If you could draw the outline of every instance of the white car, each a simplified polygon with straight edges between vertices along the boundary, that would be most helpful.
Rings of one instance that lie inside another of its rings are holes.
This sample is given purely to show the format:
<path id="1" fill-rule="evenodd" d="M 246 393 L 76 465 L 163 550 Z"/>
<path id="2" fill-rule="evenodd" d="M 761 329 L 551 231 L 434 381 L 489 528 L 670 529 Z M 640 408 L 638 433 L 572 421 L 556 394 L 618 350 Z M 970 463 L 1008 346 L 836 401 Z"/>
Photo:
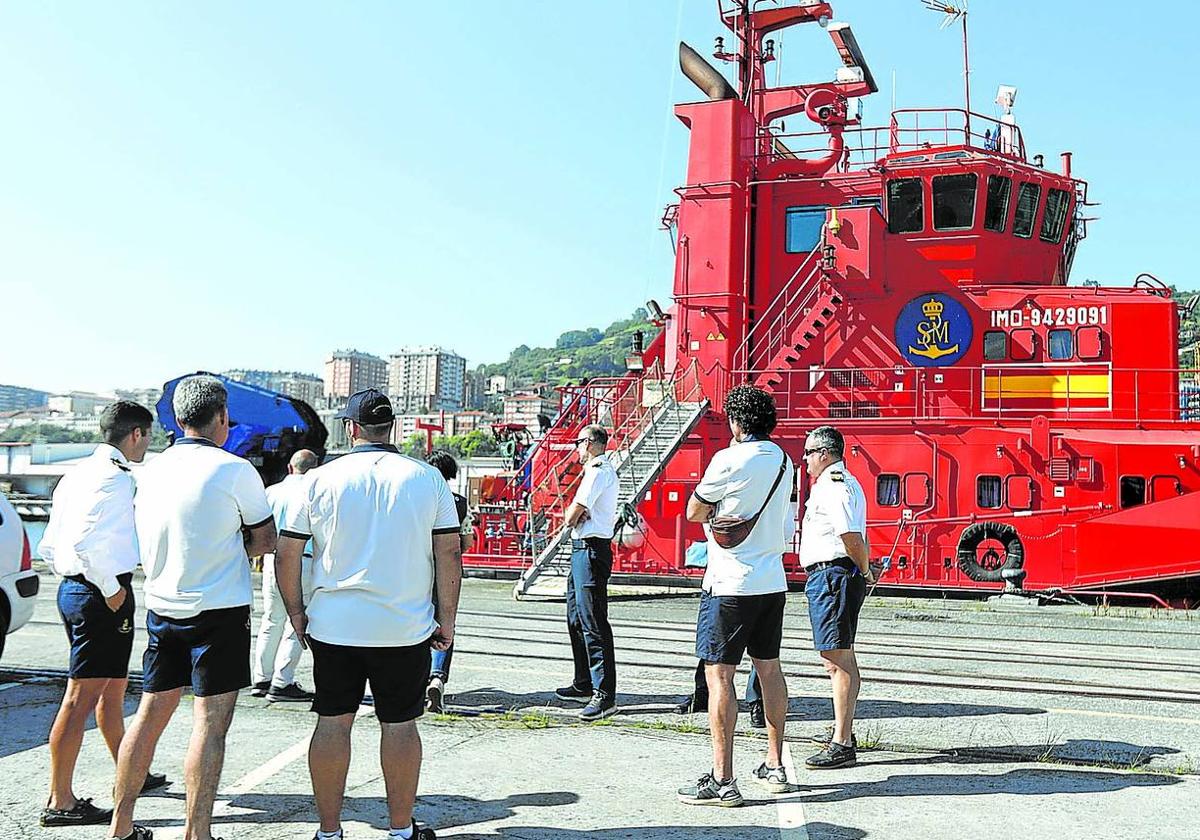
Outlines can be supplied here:
<path id="1" fill-rule="evenodd" d="M 0 493 L 0 655 L 3 654 L 6 635 L 27 623 L 33 614 L 34 600 L 39 588 L 40 581 L 37 572 L 32 569 L 31 548 L 21 519 L 6 498 Z"/>

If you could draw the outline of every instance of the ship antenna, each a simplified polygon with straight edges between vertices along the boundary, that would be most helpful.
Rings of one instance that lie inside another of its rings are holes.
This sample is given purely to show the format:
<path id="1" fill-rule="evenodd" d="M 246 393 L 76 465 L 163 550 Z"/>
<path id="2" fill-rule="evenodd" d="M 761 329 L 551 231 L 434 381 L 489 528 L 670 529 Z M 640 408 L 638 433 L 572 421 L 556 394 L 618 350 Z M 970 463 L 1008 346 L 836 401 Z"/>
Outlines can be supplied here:
<path id="1" fill-rule="evenodd" d="M 965 124 L 967 145 L 971 145 L 971 116 L 969 68 L 968 31 L 968 0 L 921 0 L 927 9 L 941 13 L 946 16 L 938 28 L 945 29 L 961 18 L 962 26 L 963 55 L 966 120 Z"/>

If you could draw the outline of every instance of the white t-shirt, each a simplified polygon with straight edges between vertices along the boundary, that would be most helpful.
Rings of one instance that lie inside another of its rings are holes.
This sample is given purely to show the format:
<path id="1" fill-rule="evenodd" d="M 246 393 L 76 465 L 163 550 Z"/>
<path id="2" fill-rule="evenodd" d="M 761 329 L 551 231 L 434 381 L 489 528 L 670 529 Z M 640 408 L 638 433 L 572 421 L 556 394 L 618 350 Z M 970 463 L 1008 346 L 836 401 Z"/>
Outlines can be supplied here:
<path id="1" fill-rule="evenodd" d="M 860 484 L 846 469 L 844 462 L 838 461 L 825 469 L 813 483 L 807 504 L 801 531 L 799 554 L 801 564 L 806 568 L 816 563 L 848 557 L 842 535 L 854 532 L 866 537 L 866 499 Z"/>
<path id="2" fill-rule="evenodd" d="M 135 519 L 145 580 L 145 602 L 148 609 L 168 618 L 185 619 L 204 611 L 248 605 L 252 602 L 251 576 L 241 528 L 258 528 L 273 519 L 261 478 L 248 461 L 225 451 L 204 438 L 182 438 L 138 471 Z"/>
<path id="3" fill-rule="evenodd" d="M 573 502 L 586 507 L 590 515 L 586 521 L 573 528 L 571 533 L 572 539 L 583 539 L 595 537 L 612 540 L 615 530 L 619 481 L 615 471 L 605 455 L 601 455 L 587 462 Z"/>
<path id="4" fill-rule="evenodd" d="M 704 529 L 708 539 L 708 564 L 703 583 L 704 590 L 716 596 L 769 594 L 788 590 L 781 556 L 788 548 L 794 528 L 790 518 L 791 508 L 790 499 L 794 482 L 794 466 L 776 443 L 759 440 L 743 440 L 715 454 L 694 494 L 698 500 L 716 507 L 715 516 L 732 516 L 748 519 L 760 509 L 784 462 L 784 473 L 755 527 L 745 541 L 736 547 L 725 549 L 712 540 L 710 527 L 705 523 Z"/>
<path id="5" fill-rule="evenodd" d="M 435 534 L 459 534 L 460 526 L 455 504 L 447 482 L 435 468 L 398 453 L 393 445 L 371 444 L 357 446 L 349 453 L 306 474 L 307 486 L 301 503 L 291 506 L 281 531 L 285 535 L 314 541 L 313 594 L 307 609 L 309 635 L 324 643 L 357 647 L 399 647 L 427 641 L 436 629 L 433 604 L 434 560 L 431 540 Z"/>
<path id="6" fill-rule="evenodd" d="M 284 477 L 282 481 L 267 487 L 266 493 L 278 529 L 282 530 L 288 518 L 291 508 L 298 504 L 303 504 L 306 498 L 304 491 L 306 480 L 304 475 L 292 473 Z M 304 555 L 308 557 L 313 556 L 311 542 L 304 547 Z"/>

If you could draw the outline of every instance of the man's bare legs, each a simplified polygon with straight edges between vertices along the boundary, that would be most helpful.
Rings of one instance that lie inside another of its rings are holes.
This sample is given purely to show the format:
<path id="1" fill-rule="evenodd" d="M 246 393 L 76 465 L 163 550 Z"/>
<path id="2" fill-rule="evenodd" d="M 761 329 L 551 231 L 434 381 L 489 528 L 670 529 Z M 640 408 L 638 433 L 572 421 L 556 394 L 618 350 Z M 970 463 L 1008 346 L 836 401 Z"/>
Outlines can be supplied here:
<path id="1" fill-rule="evenodd" d="M 732 679 L 737 666 L 717 663 L 705 663 L 705 672 L 709 695 L 709 716 L 713 753 L 713 772 L 718 782 L 733 779 L 733 739 L 737 713 L 737 701 Z"/>
<path id="2" fill-rule="evenodd" d="M 415 720 L 401 723 L 381 723 L 380 762 L 384 775 L 391 829 L 403 829 L 412 825 L 413 810 L 419 779 L 422 757 L 422 744 Z"/>
<path id="3" fill-rule="evenodd" d="M 851 745 L 856 702 L 860 686 L 860 676 L 853 648 L 819 652 L 826 670 L 831 677 L 834 711 L 834 723 L 833 742 L 845 746 Z"/>
<path id="4" fill-rule="evenodd" d="M 136 800 L 143 787 L 159 740 L 179 703 L 182 689 L 174 689 L 166 692 L 144 693 L 135 718 L 120 745 L 114 789 L 114 811 L 109 836 L 121 838 L 126 837 L 133 831 L 133 811 Z"/>
<path id="5" fill-rule="evenodd" d="M 778 658 L 769 660 L 752 659 L 759 681 L 764 712 L 767 725 L 768 745 L 766 760 L 767 767 L 782 767 L 782 752 L 788 702 L 786 682 Z"/>
<path id="6" fill-rule="evenodd" d="M 49 742 L 51 762 L 49 808 L 66 810 L 74 807 L 77 800 L 72 787 L 73 775 L 89 716 L 96 706 L 110 680 L 106 678 L 68 679 L 63 699 L 50 731 Z M 100 715 L 97 710 L 98 725 Z"/>
<path id="7" fill-rule="evenodd" d="M 95 711 L 97 726 L 103 737 L 115 764 L 118 759 L 120 744 L 125 734 L 124 713 L 127 679 L 109 679 L 100 696 Z"/>
<path id="8" fill-rule="evenodd" d="M 355 717 L 353 713 L 334 716 L 319 716 L 316 728 L 309 745 L 308 760 L 321 831 L 334 832 L 340 828 L 340 818 L 344 799 L 346 779 L 351 755 L 351 732 Z M 391 800 L 390 782 L 388 783 L 390 804 Z"/>
<path id="9" fill-rule="evenodd" d="M 195 698 L 193 728 L 184 767 L 186 786 L 186 811 L 185 840 L 211 840 L 211 823 L 213 807 L 224 761 L 226 736 L 233 717 L 238 692 L 234 691 L 217 695 Z"/>

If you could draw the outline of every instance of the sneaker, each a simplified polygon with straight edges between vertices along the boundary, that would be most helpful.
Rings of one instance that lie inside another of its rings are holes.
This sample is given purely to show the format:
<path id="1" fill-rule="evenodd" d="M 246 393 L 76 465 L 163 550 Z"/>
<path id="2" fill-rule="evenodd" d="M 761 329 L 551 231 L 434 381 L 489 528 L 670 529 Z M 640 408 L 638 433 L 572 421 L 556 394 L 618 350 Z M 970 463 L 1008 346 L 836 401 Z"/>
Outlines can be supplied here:
<path id="1" fill-rule="evenodd" d="M 267 702 L 310 702 L 316 697 L 313 693 L 305 690 L 297 683 L 293 683 L 289 685 L 281 687 L 276 687 L 272 686 L 266 694 Z"/>
<path id="2" fill-rule="evenodd" d="M 581 700 L 593 697 L 593 690 L 590 684 L 582 688 L 574 684 L 556 689 L 555 693 L 558 698 L 566 700 Z"/>
<path id="3" fill-rule="evenodd" d="M 752 727 L 758 729 L 766 729 L 766 724 L 764 708 L 762 702 L 754 702 L 750 704 L 749 711 L 750 722 Z"/>
<path id="4" fill-rule="evenodd" d="M 678 800 L 685 804 L 724 807 L 735 807 L 743 804 L 743 798 L 736 784 L 736 778 L 719 783 L 711 773 L 702 776 L 695 785 L 683 787 L 678 790 Z"/>
<path id="5" fill-rule="evenodd" d="M 148 772 L 141 791 L 143 794 L 158 788 L 160 788 L 168 784 L 168 779 L 165 774 L 159 774 Z"/>
<path id="6" fill-rule="evenodd" d="M 595 692 L 591 700 L 579 714 L 580 719 L 587 722 L 596 721 L 606 718 L 615 714 L 617 710 L 615 699 L 601 692 Z"/>
<path id="7" fill-rule="evenodd" d="M 708 712 L 708 699 L 707 695 L 702 695 L 698 696 L 694 694 L 686 697 L 677 704 L 674 709 L 675 713 L 682 715 L 687 714 Z"/>
<path id="8" fill-rule="evenodd" d="M 130 834 L 119 840 L 153 840 L 153 832 L 148 828 L 141 825 L 135 824 Z"/>
<path id="9" fill-rule="evenodd" d="M 426 706 L 429 712 L 440 713 L 444 710 L 443 700 L 444 696 L 444 680 L 440 677 L 431 677 L 426 690 Z"/>
<path id="10" fill-rule="evenodd" d="M 791 787 L 787 780 L 786 769 L 782 766 L 771 768 L 764 761 L 754 772 L 754 777 L 771 792 L 778 793 L 786 793 L 791 791 Z"/>
<path id="11" fill-rule="evenodd" d="M 826 748 L 806 759 L 806 766 L 811 769 L 832 769 L 853 766 L 856 762 L 856 745 L 847 746 L 831 742 Z"/>
<path id="12" fill-rule="evenodd" d="M 412 824 L 413 831 L 412 840 L 436 840 L 436 835 L 433 829 L 419 823 L 414 820 Z"/>
<path id="13" fill-rule="evenodd" d="M 252 697 L 261 698 L 266 696 L 271 687 L 271 682 L 269 681 L 257 682 L 252 686 L 250 694 Z"/>
<path id="14" fill-rule="evenodd" d="M 112 809 L 103 809 L 93 805 L 91 798 L 77 799 L 73 807 L 69 809 L 54 809 L 47 806 L 41 813 L 39 822 L 42 827 L 82 826 L 87 825 L 107 824 L 112 820 Z"/>

